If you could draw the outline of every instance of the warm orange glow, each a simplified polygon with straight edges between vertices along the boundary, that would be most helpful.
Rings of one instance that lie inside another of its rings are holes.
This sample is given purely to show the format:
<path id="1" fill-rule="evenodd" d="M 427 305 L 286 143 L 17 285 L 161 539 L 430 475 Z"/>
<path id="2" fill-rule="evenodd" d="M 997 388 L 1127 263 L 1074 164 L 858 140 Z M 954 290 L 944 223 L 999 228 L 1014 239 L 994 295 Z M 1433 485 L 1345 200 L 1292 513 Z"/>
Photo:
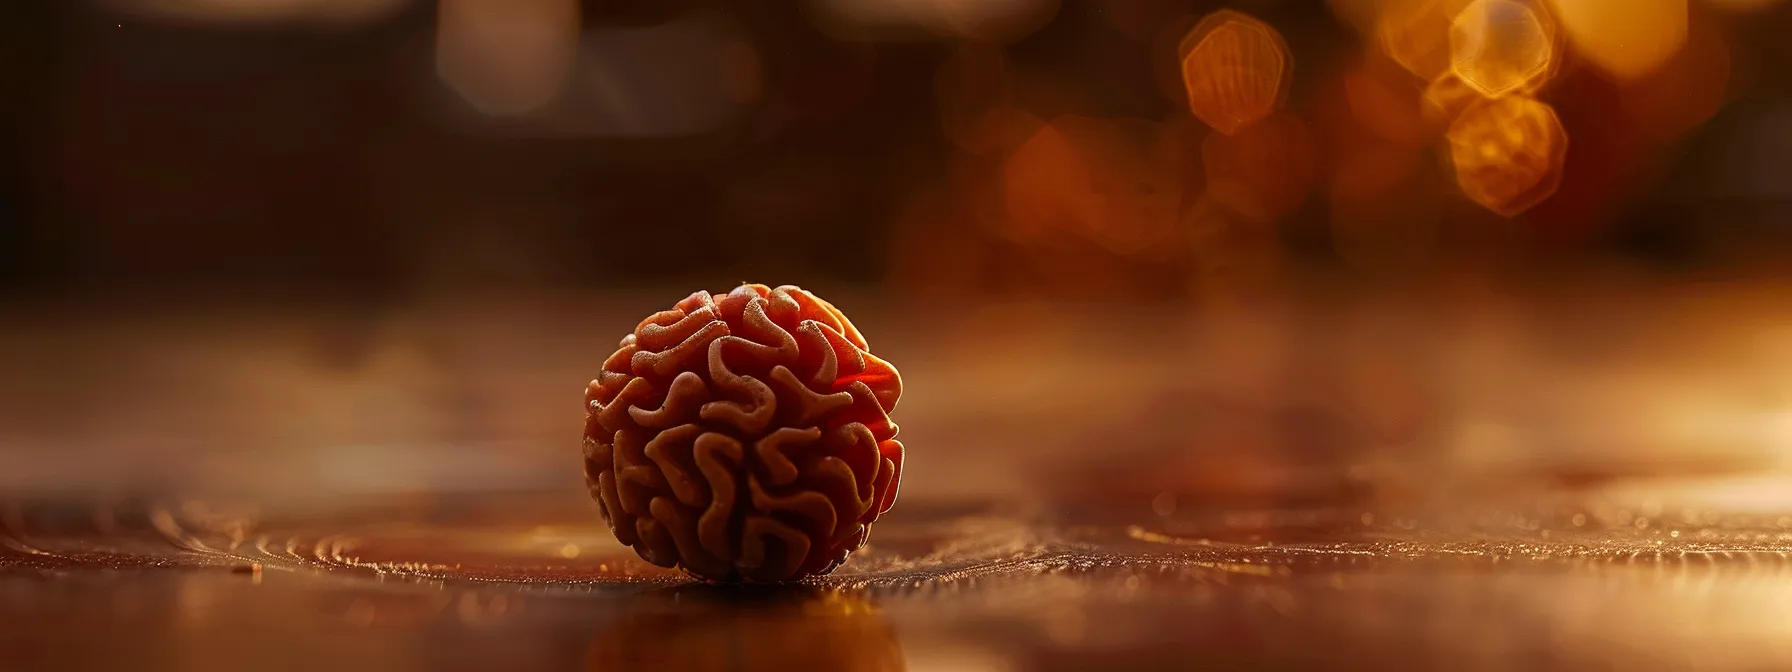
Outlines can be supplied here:
<path id="1" fill-rule="evenodd" d="M 1278 113 L 1244 129 L 1235 136 L 1212 134 L 1203 142 L 1202 149 L 1210 197 L 1239 215 L 1258 221 L 1270 221 L 1290 212 L 1305 200 L 1313 179 L 1315 168 L 1315 150 L 1311 134 L 1299 117 L 1288 113 Z"/>
<path id="2" fill-rule="evenodd" d="M 1429 259 L 1437 245 L 1440 225 L 1440 191 L 1434 183 L 1436 173 L 1416 170 L 1421 158 L 1418 148 L 1389 144 L 1364 148 L 1346 160 L 1336 169 L 1328 200 L 1331 241 L 1336 254 L 1349 265 L 1363 271 L 1383 271 L 1410 268 Z"/>
<path id="3" fill-rule="evenodd" d="M 1556 62 L 1555 27 L 1546 13 L 1516 0 L 1474 0 L 1453 21 L 1450 34 L 1451 64 L 1464 82 L 1479 92 L 1491 97 L 1519 90 L 1533 90 L 1549 78 Z"/>
<path id="4" fill-rule="evenodd" d="M 851 40 L 909 39 L 921 34 L 994 43 L 1007 43 L 1027 36 L 1050 22 L 1060 8 L 1057 0 L 810 0 L 806 4 L 812 18 L 821 29 L 837 38 Z"/>
<path id="5" fill-rule="evenodd" d="M 1012 105 L 1014 82 L 1002 50 L 992 45 L 966 44 L 960 48 L 941 65 L 934 78 L 935 97 L 943 133 L 958 147 L 973 154 L 991 155 L 1010 150 L 1024 142 L 1042 124 L 1038 119 Z"/>
<path id="6" fill-rule="evenodd" d="M 1695 25 L 1690 30 L 1687 44 L 1659 69 L 1628 84 L 1620 94 L 1624 109 L 1642 132 L 1658 138 L 1675 138 L 1709 121 L 1724 106 L 1731 70 L 1731 54 L 1724 36 L 1712 25 Z"/>
<path id="7" fill-rule="evenodd" d="M 718 58 L 723 87 L 731 101 L 741 104 L 751 103 L 758 100 L 763 92 L 763 74 L 758 52 L 751 44 L 741 40 L 732 40 L 720 46 Z"/>
<path id="8" fill-rule="evenodd" d="M 1578 53 L 1605 73 L 1622 80 L 1636 79 L 1663 65 L 1686 41 L 1688 30 L 1688 0 L 1553 0 L 1560 23 Z"/>
<path id="9" fill-rule="evenodd" d="M 1290 52 L 1279 33 L 1272 27 L 1249 16 L 1228 10 L 1214 13 L 1201 21 L 1183 40 L 1181 50 L 1181 72 L 1191 110 L 1196 117 L 1222 133 L 1232 134 L 1273 112 L 1281 104 L 1292 63 Z"/>
<path id="10" fill-rule="evenodd" d="M 1376 31 L 1381 45 L 1386 54 L 1420 79 L 1430 82 L 1443 75 L 1450 66 L 1450 31 L 1452 19 L 1465 4 L 1467 0 L 1384 0 Z"/>
<path id="11" fill-rule="evenodd" d="M 1426 135 L 1422 113 L 1420 93 L 1405 75 L 1396 68 L 1388 67 L 1376 68 L 1366 64 L 1343 74 L 1343 87 L 1346 101 L 1353 116 L 1363 126 L 1382 138 L 1402 143 L 1415 144 L 1425 139 Z"/>
<path id="12" fill-rule="evenodd" d="M 1126 2 L 1104 2 L 1096 13 L 1100 20 L 1117 32 L 1132 40 L 1142 43 L 1150 43 L 1165 39 L 1177 39 L 1195 16 L 1186 0 L 1130 0 Z"/>
<path id="13" fill-rule="evenodd" d="M 1190 290 L 1212 309 L 1224 310 L 1248 305 L 1252 297 L 1265 289 L 1273 287 L 1286 262 L 1284 251 L 1279 246 L 1272 228 L 1257 225 L 1242 219 L 1227 206 L 1210 197 L 1202 197 L 1182 213 L 1180 229 L 1185 233 L 1190 265 L 1187 281 Z M 1274 356 L 1267 352 L 1275 350 L 1276 335 L 1260 329 L 1247 329 L 1250 333 L 1233 336 L 1250 342 L 1241 346 L 1240 350 L 1253 350 L 1226 363 L 1242 371 L 1265 368 L 1263 359 Z"/>
<path id="14" fill-rule="evenodd" d="M 1160 125 L 1141 120 L 1100 118 L 1066 115 L 1057 118 L 1036 133 L 1010 156 L 1002 175 L 1009 234 L 1023 241 L 1067 235 L 1091 241 L 1120 254 L 1142 254 L 1172 239 L 1182 192 L 1178 177 L 1175 148 Z"/>
<path id="15" fill-rule="evenodd" d="M 1522 213 L 1551 196 L 1559 186 L 1568 139 L 1553 109 L 1543 102 L 1521 96 L 1508 96 L 1471 106 L 1458 117 L 1447 133 L 1458 185 L 1471 200 L 1500 215 L 1510 217 Z"/>
<path id="16" fill-rule="evenodd" d="M 1381 0 L 1327 0 L 1327 5 L 1335 16 L 1342 22 L 1354 28 L 1361 33 L 1366 35 L 1374 32 L 1379 14 Z"/>
<path id="17" fill-rule="evenodd" d="M 1328 187 L 1329 195 L 1334 199 L 1365 199 L 1396 200 L 1415 196 L 1393 193 L 1394 187 L 1406 181 L 1419 165 L 1422 151 L 1420 147 L 1402 143 L 1368 142 L 1341 152 L 1345 154 L 1331 170 Z"/>
<path id="18" fill-rule="evenodd" d="M 1435 128 L 1446 128 L 1452 123 L 1469 107 L 1485 100 L 1483 96 L 1454 73 L 1450 73 L 1429 83 L 1422 96 L 1422 113 L 1428 126 Z"/>
<path id="19" fill-rule="evenodd" d="M 1707 3 L 1725 11 L 1736 13 L 1753 13 L 1762 11 L 1778 4 L 1782 0 L 1706 0 Z"/>
<path id="20" fill-rule="evenodd" d="M 204 23 L 268 23 L 283 22 L 343 25 L 363 24 L 391 16 L 414 0 L 114 0 L 110 4 L 130 14 Z"/>
<path id="21" fill-rule="evenodd" d="M 515 115 L 534 111 L 554 101 L 564 90 L 576 59 L 580 28 L 580 9 L 576 0 L 520 0 L 496 4 L 482 0 L 442 0 L 439 5 L 436 53 L 438 75 L 473 106 L 490 115 Z"/>

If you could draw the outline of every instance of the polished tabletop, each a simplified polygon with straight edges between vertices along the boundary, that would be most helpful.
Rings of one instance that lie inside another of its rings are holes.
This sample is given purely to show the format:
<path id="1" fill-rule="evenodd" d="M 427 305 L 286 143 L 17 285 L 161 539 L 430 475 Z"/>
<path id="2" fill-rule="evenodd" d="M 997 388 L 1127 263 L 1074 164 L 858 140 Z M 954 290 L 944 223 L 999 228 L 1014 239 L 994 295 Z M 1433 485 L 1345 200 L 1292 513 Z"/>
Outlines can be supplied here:
<path id="1" fill-rule="evenodd" d="M 906 392 L 897 413 L 910 459 L 899 504 L 873 528 L 869 545 L 833 574 L 797 586 L 708 586 L 646 563 L 610 537 L 578 473 L 578 394 L 617 331 L 654 302 L 578 311 L 551 300 L 426 309 L 374 317 L 76 318 L 40 315 L 5 333 L 5 378 L 27 383 L 1 410 L 9 449 L 0 455 L 0 647 L 11 669 L 641 669 L 1044 670 L 1127 669 L 1792 670 L 1792 483 L 1779 450 L 1792 425 L 1777 404 L 1775 296 L 1661 298 L 1620 314 L 1538 310 L 1408 311 L 1369 302 L 1320 314 L 1292 309 L 1179 318 L 1162 307 L 1006 306 L 945 311 L 863 301 L 855 316 L 878 352 L 903 368 Z M 1710 336 L 1688 316 L 1757 314 Z"/>

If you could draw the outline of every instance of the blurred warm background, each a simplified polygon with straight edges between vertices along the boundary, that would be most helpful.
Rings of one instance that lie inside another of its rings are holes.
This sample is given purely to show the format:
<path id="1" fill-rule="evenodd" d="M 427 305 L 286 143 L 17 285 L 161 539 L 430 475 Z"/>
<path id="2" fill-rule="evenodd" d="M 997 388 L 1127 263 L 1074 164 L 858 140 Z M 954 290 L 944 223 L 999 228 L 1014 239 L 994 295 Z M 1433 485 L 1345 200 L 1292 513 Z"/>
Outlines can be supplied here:
<path id="1" fill-rule="evenodd" d="M 0 444 L 0 656 L 11 669 L 232 669 L 317 663 L 337 669 L 719 669 L 1006 670 L 1159 669 L 1792 670 L 1792 310 L 1792 1 L 1755 0 L 0 0 Z M 698 288 L 721 292 L 742 281 L 802 285 L 843 308 L 906 382 L 896 417 L 907 449 L 901 500 L 844 569 L 806 587 L 757 593 L 686 584 L 614 542 L 588 499 L 580 467 L 581 394 L 624 332 Z"/>
<path id="2" fill-rule="evenodd" d="M 578 394 L 622 332 L 692 290 L 752 282 L 800 284 L 840 304 L 909 380 L 899 419 L 912 456 L 905 498 L 1111 497 L 1160 510 L 1198 497 L 1363 498 L 1415 501 L 1655 475 L 1776 474 L 1792 468 L 1792 302 L 1792 4 L 1766 0 L 836 0 L 13 0 L 0 9 L 4 181 L 0 183 L 0 485 L 6 492 L 216 490 L 257 495 L 548 488 L 577 494 Z"/>

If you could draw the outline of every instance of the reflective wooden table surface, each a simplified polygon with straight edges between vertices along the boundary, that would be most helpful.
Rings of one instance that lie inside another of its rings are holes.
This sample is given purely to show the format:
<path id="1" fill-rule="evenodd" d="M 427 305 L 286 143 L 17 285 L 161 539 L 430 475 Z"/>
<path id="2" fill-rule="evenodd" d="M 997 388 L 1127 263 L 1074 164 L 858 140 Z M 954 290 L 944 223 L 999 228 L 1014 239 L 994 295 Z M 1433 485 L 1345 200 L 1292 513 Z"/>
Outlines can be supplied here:
<path id="1" fill-rule="evenodd" d="M 802 586 L 747 588 L 699 584 L 643 562 L 607 536 L 580 501 L 549 494 L 494 495 L 321 505 L 288 512 L 247 513 L 205 502 L 13 503 L 0 547 L 0 615 L 8 657 L 33 669 L 439 668 L 990 670 L 1115 669 L 1785 669 L 1791 664 L 1792 516 L 1725 512 L 1693 496 L 1685 502 L 1554 499 L 1549 506 L 1442 517 L 1373 510 L 1306 508 L 1158 512 L 1090 509 L 1029 513 L 978 505 L 912 506 L 878 527 L 873 545 L 836 574 Z"/>
<path id="2" fill-rule="evenodd" d="M 76 318 L 39 315 L 1 333 L 0 378 L 12 381 L 0 417 L 0 648 L 10 669 L 337 669 L 1052 670 L 1113 669 L 1792 670 L 1792 484 L 1782 446 L 1791 433 L 1777 366 L 1792 359 L 1774 310 L 1783 295 L 1632 302 L 1629 313 L 1544 310 L 1403 311 L 1375 304 L 1167 319 L 1163 307 L 1012 306 L 951 312 L 837 299 L 907 379 L 899 419 L 910 454 L 900 502 L 837 573 L 801 586 L 747 589 L 699 584 L 643 562 L 608 536 L 578 474 L 578 394 L 615 333 L 659 298 L 586 311 L 581 300 L 448 305 L 380 316 Z"/>

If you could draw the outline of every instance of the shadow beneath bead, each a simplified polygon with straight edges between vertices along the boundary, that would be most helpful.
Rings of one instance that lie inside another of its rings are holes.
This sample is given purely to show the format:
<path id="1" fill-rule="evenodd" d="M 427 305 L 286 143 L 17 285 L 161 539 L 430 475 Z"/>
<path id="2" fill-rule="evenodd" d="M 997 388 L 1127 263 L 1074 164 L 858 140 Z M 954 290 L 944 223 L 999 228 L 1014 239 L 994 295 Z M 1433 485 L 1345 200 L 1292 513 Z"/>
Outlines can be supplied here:
<path id="1" fill-rule="evenodd" d="M 761 670 L 846 670 L 856 672 L 889 672 L 907 669 L 898 640 L 889 622 L 867 601 L 847 593 L 808 586 L 738 586 L 707 584 L 688 584 L 651 591 L 629 599 L 623 613 L 594 636 L 587 655 L 588 670 L 653 669 L 754 671 Z"/>

